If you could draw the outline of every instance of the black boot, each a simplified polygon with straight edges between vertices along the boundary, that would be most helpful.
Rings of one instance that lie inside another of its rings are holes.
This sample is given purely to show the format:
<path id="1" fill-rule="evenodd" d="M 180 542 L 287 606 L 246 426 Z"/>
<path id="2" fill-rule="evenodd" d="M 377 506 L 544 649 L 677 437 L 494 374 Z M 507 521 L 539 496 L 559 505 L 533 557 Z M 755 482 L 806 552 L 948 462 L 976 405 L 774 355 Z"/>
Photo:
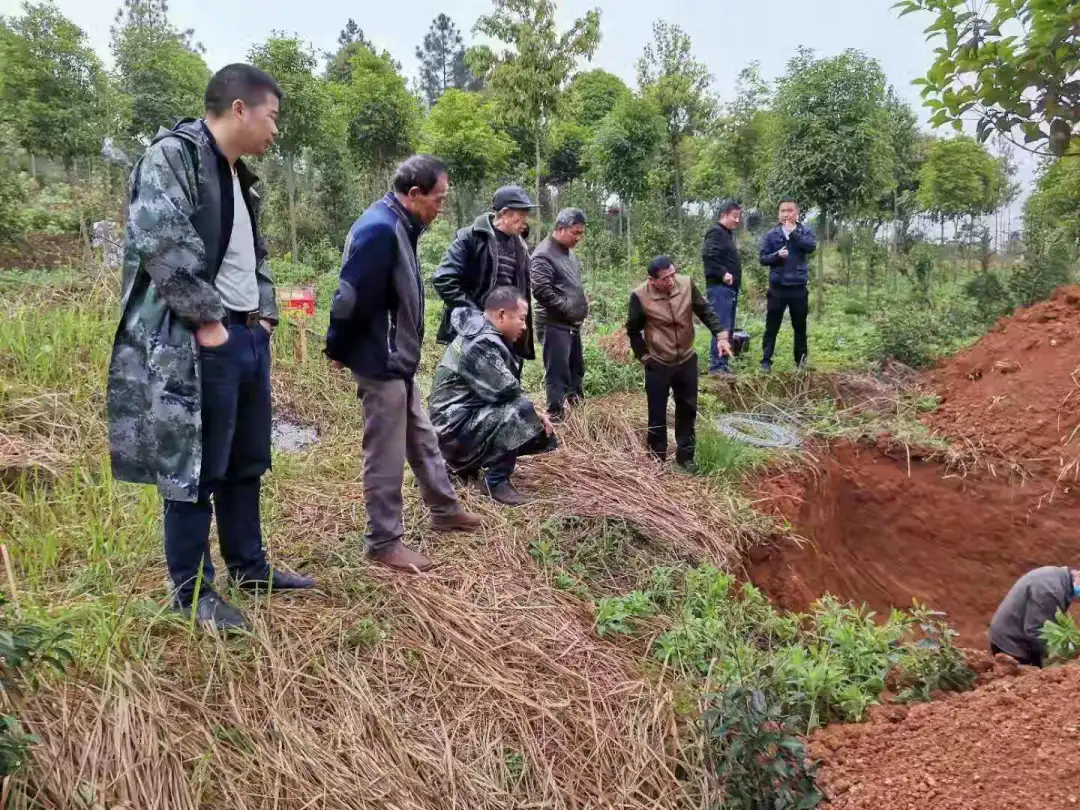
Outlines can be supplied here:
<path id="1" fill-rule="evenodd" d="M 250 626 L 241 612 L 225 601 L 213 589 L 203 589 L 194 608 L 195 621 L 206 628 L 226 634 L 239 631 L 250 630 Z M 179 598 L 173 603 L 174 610 L 189 618 L 193 611 L 192 603 Z"/>
<path id="2" fill-rule="evenodd" d="M 257 574 L 246 574 L 232 573 L 231 576 L 236 585 L 241 589 L 249 592 L 268 591 L 300 590 L 313 588 L 315 583 L 313 578 L 288 571 L 267 566 L 265 570 Z"/>
<path id="3" fill-rule="evenodd" d="M 494 501 L 503 505 L 514 507 L 525 505 L 530 500 L 516 490 L 509 481 L 505 481 L 487 488 L 490 496 Z"/>

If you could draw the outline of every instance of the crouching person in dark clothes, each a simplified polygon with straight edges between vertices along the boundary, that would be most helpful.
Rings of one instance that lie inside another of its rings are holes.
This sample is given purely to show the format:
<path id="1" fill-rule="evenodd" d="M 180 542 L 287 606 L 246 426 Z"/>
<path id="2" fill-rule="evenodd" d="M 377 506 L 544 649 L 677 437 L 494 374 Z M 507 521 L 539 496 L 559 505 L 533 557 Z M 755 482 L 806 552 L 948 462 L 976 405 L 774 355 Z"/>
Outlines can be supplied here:
<path id="1" fill-rule="evenodd" d="M 649 279 L 635 290 L 630 297 L 627 331 L 634 355 L 644 364 L 648 412 L 648 445 L 659 461 L 665 461 L 667 451 L 667 405 L 670 393 L 675 402 L 676 463 L 685 468 L 692 467 L 695 451 L 695 430 L 698 388 L 698 360 L 694 345 L 694 314 L 704 323 L 717 340 L 718 350 L 722 356 L 730 356 L 731 351 L 725 327 L 690 278 L 678 275 L 670 259 L 662 256 L 653 259 L 648 269 Z"/>
<path id="2" fill-rule="evenodd" d="M 588 303 L 582 283 L 580 266 L 573 250 L 585 234 L 585 214 L 577 209 L 569 208 L 558 212 L 553 233 L 543 240 L 532 253 L 530 265 L 536 309 L 537 331 L 543 346 L 548 417 L 556 423 L 564 418 L 564 404 L 569 403 L 573 407 L 584 398 L 584 365 L 581 327 L 588 314 Z"/>
<path id="3" fill-rule="evenodd" d="M 1040 635 L 1040 630 L 1046 622 L 1054 619 L 1058 611 L 1067 612 L 1072 601 L 1080 596 L 1080 570 L 1071 570 L 1067 567 L 1046 566 L 1028 572 L 1014 584 L 996 611 L 989 628 L 989 635 L 992 653 L 1006 653 L 1024 665 L 1043 667 L 1046 655 L 1046 646 Z"/>
<path id="4" fill-rule="evenodd" d="M 422 396 L 415 378 L 420 361 L 425 325 L 423 284 L 416 252 L 418 237 L 442 211 L 448 191 L 447 166 L 429 155 L 415 155 L 401 164 L 394 175 L 391 191 L 370 206 L 349 230 L 338 289 L 333 299 L 326 352 L 335 368 L 348 367 L 356 380 L 364 414 L 363 455 L 363 484 L 368 523 L 365 551 L 370 559 L 401 571 L 425 571 L 433 563 L 404 544 L 403 501 L 404 464 L 411 466 L 436 531 L 472 530 L 480 527 L 481 519 L 464 511 L 451 485 L 435 434 L 422 406 Z"/>
<path id="5" fill-rule="evenodd" d="M 206 626 L 224 632 L 248 626 L 242 614 L 217 595 L 208 539 L 215 510 L 220 548 L 230 576 L 243 590 L 312 588 L 313 580 L 269 566 L 264 549 L 260 517 L 260 480 L 271 464 L 270 338 L 278 313 L 266 250 L 258 230 L 258 196 L 252 188 L 257 181 L 240 157 L 265 154 L 276 135 L 281 91 L 273 77 L 247 64 L 226 66 L 211 79 L 205 94 L 206 118 L 181 121 L 171 130 L 160 130 L 132 173 L 124 256 L 121 323 L 116 331 L 108 378 L 108 413 L 112 471 L 117 480 L 156 484 L 164 502 L 164 545 L 169 574 L 175 587 L 174 606 Z"/>
<path id="6" fill-rule="evenodd" d="M 526 330 L 528 306 L 522 293 L 514 287 L 502 286 L 494 289 L 488 296 L 482 313 L 467 307 L 456 309 L 452 315 L 456 337 L 447 349 L 436 371 L 429 400 L 431 417 L 444 457 L 455 472 L 466 476 L 487 469 L 485 486 L 493 500 L 508 506 L 520 506 L 528 501 L 513 485 L 511 479 L 518 457 L 554 450 L 556 442 L 552 425 L 546 416 L 539 414 L 520 384 L 520 360 L 512 348 Z"/>

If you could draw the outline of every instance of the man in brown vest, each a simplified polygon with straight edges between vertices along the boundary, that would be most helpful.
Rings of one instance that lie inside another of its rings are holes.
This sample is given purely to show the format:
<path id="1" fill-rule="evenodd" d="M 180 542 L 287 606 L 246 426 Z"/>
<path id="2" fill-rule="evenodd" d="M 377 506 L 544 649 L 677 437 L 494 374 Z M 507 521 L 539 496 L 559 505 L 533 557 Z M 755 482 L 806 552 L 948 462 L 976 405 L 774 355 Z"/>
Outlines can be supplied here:
<path id="1" fill-rule="evenodd" d="M 667 405 L 670 391 L 675 403 L 676 462 L 684 468 L 691 469 L 694 457 L 698 385 L 698 361 L 694 343 L 694 314 L 698 317 L 717 339 L 718 350 L 723 357 L 731 355 L 725 326 L 689 277 L 677 275 L 672 261 L 663 255 L 652 260 L 648 269 L 649 279 L 631 293 L 626 329 L 633 351 L 645 368 L 645 384 L 648 406 L 648 446 L 660 461 L 665 461 L 667 448 Z"/>

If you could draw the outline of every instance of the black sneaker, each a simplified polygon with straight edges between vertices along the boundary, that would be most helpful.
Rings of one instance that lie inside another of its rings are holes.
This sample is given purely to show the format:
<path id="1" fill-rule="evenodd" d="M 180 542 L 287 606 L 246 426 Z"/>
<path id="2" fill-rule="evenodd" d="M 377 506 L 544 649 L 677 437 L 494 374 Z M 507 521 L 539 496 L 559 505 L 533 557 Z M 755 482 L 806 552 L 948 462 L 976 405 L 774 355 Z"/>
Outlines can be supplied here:
<path id="1" fill-rule="evenodd" d="M 214 590 L 203 590 L 194 609 L 195 620 L 205 628 L 225 634 L 250 630 L 250 626 L 241 612 L 225 601 Z M 179 601 L 174 601 L 174 610 L 189 618 L 192 613 L 192 607 L 190 603 L 185 604 Z"/>
<path id="2" fill-rule="evenodd" d="M 250 592 L 265 591 L 278 591 L 312 589 L 316 584 L 312 577 L 298 574 L 285 570 L 275 568 L 271 569 L 268 565 L 266 570 L 258 575 L 233 575 L 233 580 L 240 589 Z"/>
<path id="3" fill-rule="evenodd" d="M 507 481 L 488 488 L 489 495 L 494 501 L 503 505 L 514 507 L 525 505 L 530 500 L 516 490 L 510 482 Z"/>
<path id="4" fill-rule="evenodd" d="M 770 374 L 772 370 L 772 363 L 768 361 L 763 361 L 760 366 L 760 369 L 763 374 Z"/>

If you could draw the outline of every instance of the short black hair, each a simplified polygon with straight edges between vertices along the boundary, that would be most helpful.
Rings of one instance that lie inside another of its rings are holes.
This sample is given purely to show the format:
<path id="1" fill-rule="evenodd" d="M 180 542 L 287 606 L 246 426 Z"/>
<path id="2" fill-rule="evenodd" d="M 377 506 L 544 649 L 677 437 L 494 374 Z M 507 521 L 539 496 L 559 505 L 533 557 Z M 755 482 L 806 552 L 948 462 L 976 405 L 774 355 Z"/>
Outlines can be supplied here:
<path id="1" fill-rule="evenodd" d="M 511 309 L 516 309 L 519 303 L 526 300 L 523 294 L 514 286 L 505 285 L 495 287 L 486 297 L 484 301 L 484 309 L 488 312 Z"/>
<path id="2" fill-rule="evenodd" d="M 207 86 L 204 98 L 205 111 L 212 116 L 223 116 L 231 107 L 234 101 L 241 100 L 250 106 L 257 106 L 263 103 L 269 94 L 276 96 L 280 102 L 284 100 L 284 94 L 276 79 L 268 73 L 250 64 L 237 63 L 228 65 L 214 74 Z"/>
<path id="3" fill-rule="evenodd" d="M 648 267 L 648 273 L 649 277 L 653 278 L 657 277 L 660 272 L 674 266 L 672 261 L 666 256 L 661 255 L 653 258 Z"/>
<path id="4" fill-rule="evenodd" d="M 569 229 L 579 225 L 586 225 L 586 215 L 580 209 L 574 208 L 565 208 L 558 212 L 555 222 L 555 229 Z"/>
<path id="5" fill-rule="evenodd" d="M 796 205 L 796 207 L 799 207 L 799 202 L 795 197 L 791 196 L 786 196 L 779 201 L 779 205 L 782 205 L 786 203 L 790 203 Z"/>
<path id="6" fill-rule="evenodd" d="M 742 208 L 740 201 L 731 199 L 733 200 L 725 200 L 720 203 L 717 212 L 717 217 L 718 219 L 734 210 L 741 210 Z"/>
<path id="7" fill-rule="evenodd" d="M 448 167 L 444 162 L 433 156 L 425 154 L 417 154 L 408 158 L 399 165 L 393 177 L 392 186 L 394 191 L 401 194 L 406 194 L 414 187 L 419 188 L 425 194 L 430 193 L 438 183 L 440 177 L 448 174 Z"/>

